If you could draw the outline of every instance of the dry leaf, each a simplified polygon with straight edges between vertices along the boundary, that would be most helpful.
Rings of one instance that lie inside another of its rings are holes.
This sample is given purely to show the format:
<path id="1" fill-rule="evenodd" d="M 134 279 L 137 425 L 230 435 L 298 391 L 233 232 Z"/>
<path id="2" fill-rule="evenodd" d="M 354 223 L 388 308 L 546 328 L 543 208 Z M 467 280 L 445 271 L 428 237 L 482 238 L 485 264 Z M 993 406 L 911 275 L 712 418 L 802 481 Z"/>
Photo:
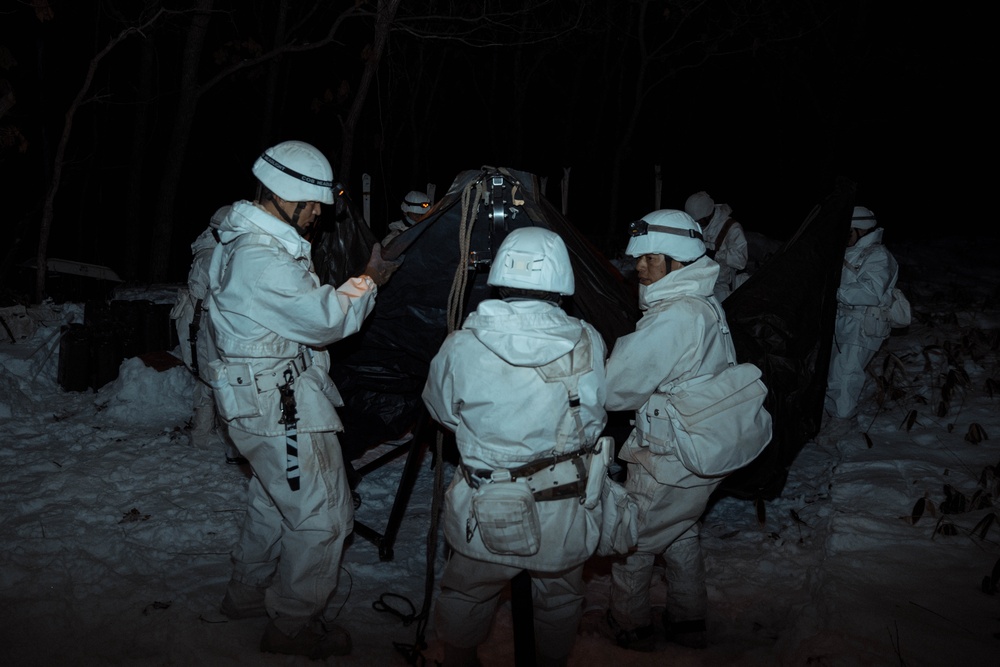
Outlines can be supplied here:
<path id="1" fill-rule="evenodd" d="M 977 423 L 972 423 L 964 439 L 973 444 L 977 444 L 984 440 L 988 440 L 988 436 L 982 426 Z"/>
<path id="2" fill-rule="evenodd" d="M 915 525 L 923 514 L 925 507 L 926 499 L 922 497 L 915 504 L 911 512 L 911 523 Z"/>
<path id="3" fill-rule="evenodd" d="M 991 513 L 984 516 L 976 525 L 972 530 L 972 534 L 978 534 L 980 539 L 985 539 L 986 534 L 996 518 L 996 513 Z"/>
<path id="4" fill-rule="evenodd" d="M 958 534 L 957 528 L 951 523 L 942 521 L 937 526 L 936 532 L 942 535 L 949 536 L 954 536 Z"/>

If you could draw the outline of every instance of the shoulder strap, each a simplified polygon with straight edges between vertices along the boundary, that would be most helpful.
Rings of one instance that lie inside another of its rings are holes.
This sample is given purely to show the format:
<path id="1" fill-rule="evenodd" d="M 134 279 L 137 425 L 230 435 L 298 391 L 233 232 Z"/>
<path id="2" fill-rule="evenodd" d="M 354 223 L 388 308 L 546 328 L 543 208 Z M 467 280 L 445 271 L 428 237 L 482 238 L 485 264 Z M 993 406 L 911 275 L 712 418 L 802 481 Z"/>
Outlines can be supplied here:
<path id="1" fill-rule="evenodd" d="M 536 370 L 545 382 L 561 382 L 567 391 L 570 410 L 574 418 L 578 440 L 581 446 L 586 446 L 586 441 L 582 419 L 580 414 L 579 377 L 593 368 L 592 348 L 588 332 L 583 328 L 580 339 L 570 352 L 547 364 L 537 367 Z M 560 432 L 557 436 L 556 451 L 561 452 L 565 450 L 572 434 Z"/>
<path id="2" fill-rule="evenodd" d="M 731 331 L 723 315 L 721 308 L 717 302 L 700 295 L 691 294 L 689 296 L 705 303 L 712 311 L 716 318 L 717 322 L 724 337 L 728 339 L 728 344 L 724 345 L 726 352 L 728 361 L 730 366 L 737 365 L 738 362 L 735 356 L 731 338 Z"/>
<path id="3" fill-rule="evenodd" d="M 719 233 L 714 242 L 716 253 L 720 249 L 731 227 L 736 221 L 730 216 L 724 223 Z"/>

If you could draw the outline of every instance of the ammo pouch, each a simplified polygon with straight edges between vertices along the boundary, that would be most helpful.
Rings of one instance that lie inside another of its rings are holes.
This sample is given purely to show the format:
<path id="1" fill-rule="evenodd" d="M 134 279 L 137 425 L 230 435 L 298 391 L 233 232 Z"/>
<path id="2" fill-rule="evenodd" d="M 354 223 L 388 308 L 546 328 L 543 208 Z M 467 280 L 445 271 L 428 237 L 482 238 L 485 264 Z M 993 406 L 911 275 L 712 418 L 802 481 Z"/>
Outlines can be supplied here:
<path id="1" fill-rule="evenodd" d="M 244 362 L 228 362 L 218 359 L 211 362 L 206 370 L 207 381 L 213 390 L 218 411 L 223 420 L 230 421 L 239 418 L 257 417 L 262 415 L 258 389 L 251 364 Z"/>
<path id="2" fill-rule="evenodd" d="M 482 484 L 472 498 L 472 511 L 484 545 L 491 552 L 498 555 L 531 556 L 537 553 L 541 543 L 540 524 L 533 494 L 524 482 Z M 467 527 L 467 539 L 471 541 L 475 526 Z"/>
<path id="3" fill-rule="evenodd" d="M 213 360 L 206 371 L 207 380 L 213 391 L 219 414 L 227 421 L 242 418 L 262 417 L 263 413 L 259 396 L 261 392 L 280 388 L 288 384 L 290 378 L 299 378 L 312 364 L 312 357 L 306 348 L 300 348 L 299 353 L 290 360 L 277 363 L 273 368 L 255 373 L 252 365 L 248 362 L 226 362 L 220 359 Z M 336 388 L 329 382 L 336 399 L 342 403 Z"/>
<path id="4" fill-rule="evenodd" d="M 608 477 L 603 479 L 602 497 L 601 534 L 596 552 L 598 556 L 626 555 L 638 542 L 638 507 L 636 502 L 627 492 L 624 486 Z"/>

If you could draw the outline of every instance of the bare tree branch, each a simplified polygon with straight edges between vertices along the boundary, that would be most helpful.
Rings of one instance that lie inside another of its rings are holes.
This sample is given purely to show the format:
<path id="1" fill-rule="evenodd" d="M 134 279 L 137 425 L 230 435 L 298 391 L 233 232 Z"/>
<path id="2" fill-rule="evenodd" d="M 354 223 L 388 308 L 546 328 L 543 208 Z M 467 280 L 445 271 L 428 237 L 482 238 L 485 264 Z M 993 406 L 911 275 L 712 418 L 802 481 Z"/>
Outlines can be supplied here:
<path id="1" fill-rule="evenodd" d="M 101 61 L 120 43 L 133 34 L 140 34 L 154 24 L 167 12 L 161 8 L 149 19 L 137 26 L 128 27 L 112 38 L 106 46 L 91 59 L 83 84 L 66 112 L 66 118 L 62 134 L 58 143 L 53 164 L 53 175 L 46 192 L 40 224 L 38 247 L 36 257 L 35 302 L 41 302 L 44 297 L 47 271 L 47 253 L 54 211 L 54 200 L 60 185 L 66 150 L 72 129 L 76 112 L 84 102 Z"/>

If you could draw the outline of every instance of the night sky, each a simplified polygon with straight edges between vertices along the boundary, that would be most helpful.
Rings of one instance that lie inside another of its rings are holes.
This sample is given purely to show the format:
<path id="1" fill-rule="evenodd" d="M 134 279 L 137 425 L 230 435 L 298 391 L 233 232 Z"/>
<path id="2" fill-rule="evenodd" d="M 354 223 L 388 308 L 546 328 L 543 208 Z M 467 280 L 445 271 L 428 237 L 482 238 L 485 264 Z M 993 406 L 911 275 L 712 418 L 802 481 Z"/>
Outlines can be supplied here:
<path id="1" fill-rule="evenodd" d="M 663 168 L 663 208 L 681 208 L 687 195 L 704 188 L 750 230 L 785 239 L 829 192 L 840 175 L 858 183 L 858 202 L 875 210 L 890 239 L 966 230 L 988 191 L 975 153 L 989 154 L 995 134 L 979 92 L 988 80 L 987 40 L 975 38 L 985 20 L 975 10 L 865 1 L 716 2 L 692 12 L 695 2 L 647 2 L 645 40 L 650 49 L 670 41 L 670 56 L 644 69 L 648 81 L 665 77 L 662 84 L 645 92 L 631 142 L 623 137 L 636 103 L 635 80 L 642 68 L 632 2 L 485 3 L 536 7 L 528 18 L 514 18 L 514 29 L 482 28 L 459 41 L 454 32 L 470 22 L 426 19 L 422 3 L 404 0 L 358 124 L 347 188 L 360 200 L 362 172 L 373 177 L 372 224 L 378 236 L 396 216 L 404 192 L 436 182 L 439 197 L 459 172 L 485 165 L 513 167 L 548 177 L 547 195 L 556 201 L 564 167 L 570 167 L 569 219 L 611 254 L 617 225 L 654 209 L 654 164 Z M 189 14 L 174 14 L 114 48 L 99 66 L 86 103 L 75 116 L 54 213 L 50 255 L 121 268 L 127 229 L 144 235 L 151 210 L 162 202 L 158 188 L 169 152 Z M 371 41 L 372 20 L 354 17 L 338 29 L 336 45 L 282 56 L 276 71 L 276 95 L 266 98 L 268 69 L 249 67 L 207 88 L 200 98 L 175 197 L 169 280 L 183 280 L 189 257 L 188 246 L 218 206 L 253 196 L 252 161 L 265 146 L 294 137 L 322 147 L 339 169 L 342 121 L 359 84 L 363 47 Z M 17 100 L 0 119 L 0 167 L 5 193 L 4 223 L 16 240 L 6 260 L 34 257 L 38 222 L 67 108 L 83 82 L 89 60 L 138 15 L 134 1 L 52 0 L 50 20 L 40 21 L 29 3 L 7 1 L 0 10 L 0 86 L 9 85 Z M 202 86 L 230 64 L 266 51 L 274 42 L 275 2 L 215 1 L 196 81 Z M 321 39 L 347 2 L 324 3 L 294 34 L 298 44 Z M 616 210 L 611 210 L 614 160 L 621 149 L 621 180 Z M 287 23 L 294 27 L 311 3 L 296 2 Z M 140 275 L 149 241 L 143 236 L 138 247 Z M 555 39 L 550 28 L 566 24 L 571 14 L 577 19 Z M 138 210 L 127 205 L 130 194 L 140 194 Z M 173 10 L 190 7 L 194 1 L 167 3 Z M 469 14 L 484 3 L 458 3 Z M 139 141 L 142 166 L 133 161 Z M 548 35 L 530 46 L 517 43 Z M 143 67 L 144 45 L 151 65 Z"/>

